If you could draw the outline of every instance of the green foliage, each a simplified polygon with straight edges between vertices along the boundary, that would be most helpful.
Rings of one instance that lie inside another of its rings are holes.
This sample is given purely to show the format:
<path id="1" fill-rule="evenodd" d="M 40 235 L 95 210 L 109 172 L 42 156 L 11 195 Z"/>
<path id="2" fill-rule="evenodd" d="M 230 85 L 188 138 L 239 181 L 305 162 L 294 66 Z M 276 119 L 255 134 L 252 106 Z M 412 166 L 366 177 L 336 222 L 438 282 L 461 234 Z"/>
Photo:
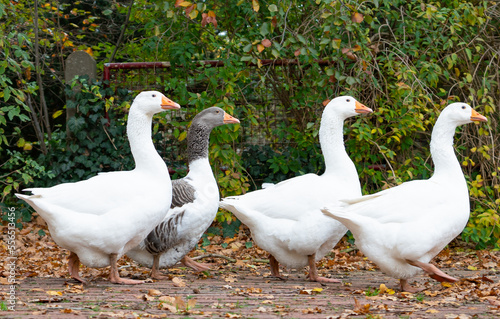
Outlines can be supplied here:
<path id="1" fill-rule="evenodd" d="M 23 130 L 30 119 L 27 101 L 28 96 L 34 92 L 36 85 L 30 78 L 30 71 L 33 67 L 29 52 L 32 48 L 32 43 L 28 35 L 17 28 L 16 22 L 25 22 L 25 15 L 17 15 L 15 5 L 10 2 L 0 4 L 0 19 L 8 21 L 0 24 L 0 33 L 4 35 L 0 42 L 0 164 L 0 188 L 2 201 L 15 202 L 9 195 L 15 191 L 19 191 L 21 183 L 25 185 L 37 178 L 51 177 L 51 173 L 33 159 L 31 152 L 33 145 L 24 134 Z"/>
<path id="2" fill-rule="evenodd" d="M 132 88 L 126 81 L 138 80 L 132 73 L 122 74 L 106 93 L 100 85 L 83 83 L 84 92 L 66 106 L 79 108 L 77 115 L 66 124 L 61 122 L 63 81 L 59 78 L 63 59 L 75 48 L 93 53 L 100 69 L 111 55 L 128 12 L 129 2 L 101 0 L 92 5 L 82 2 L 63 4 L 57 1 L 49 1 L 40 6 L 40 45 L 45 55 L 41 75 L 49 88 L 48 101 L 54 133 L 47 140 L 48 153 L 39 156 L 41 143 L 26 126 L 29 112 L 25 105 L 28 95 L 36 99 L 37 86 L 29 76 L 33 68 L 33 26 L 29 23 L 32 5 L 25 1 L 0 7 L 0 18 L 7 20 L 0 27 L 6 36 L 0 43 L 5 58 L 0 65 L 0 84 L 4 95 L 0 97 L 0 162 L 5 163 L 13 158 L 36 159 L 39 166 L 31 165 L 24 171 L 13 163 L 0 166 L 0 175 L 13 177 L 1 187 L 23 187 L 27 183 L 42 186 L 94 176 L 98 171 L 128 169 L 132 165 L 124 132 L 128 103 L 134 94 L 121 91 L 150 89 L 149 83 L 183 106 L 183 110 L 155 120 L 153 136 L 157 149 L 175 171 L 174 179 L 186 174 L 185 142 L 187 126 L 196 113 L 214 104 L 239 118 L 242 124 L 219 127 L 211 135 L 210 158 L 222 196 L 235 195 L 258 188 L 264 182 L 275 182 L 308 172 L 321 173 L 324 167 L 317 134 L 324 101 L 346 93 L 375 110 L 374 114 L 348 119 L 345 128 L 345 146 L 357 167 L 364 193 L 368 194 L 413 179 L 431 177 L 433 169 L 429 151 L 430 133 L 440 111 L 451 101 L 466 101 L 489 119 L 488 124 L 464 126 L 458 130 L 455 140 L 456 150 L 468 182 L 471 199 L 471 218 L 461 237 L 481 247 L 500 247 L 499 180 L 500 161 L 496 147 L 499 142 L 498 103 L 500 96 L 498 43 L 500 26 L 498 4 L 490 1 L 444 0 L 430 2 L 393 0 L 361 1 L 356 0 L 280 1 L 178 2 L 134 0 L 129 21 L 114 59 L 118 61 L 170 61 L 173 66 L 164 78 L 155 73 L 152 81 L 141 81 L 140 88 Z M 234 225 L 235 217 L 221 210 L 216 219 L 223 226 Z M 221 68 L 195 63 L 201 60 L 217 60 L 225 63 Z M 268 65 L 268 59 L 283 59 L 283 65 Z M 103 111 L 109 107 L 110 122 L 108 127 Z M 45 167 L 49 167 L 56 177 L 51 180 Z"/>
<path id="3" fill-rule="evenodd" d="M 66 107 L 77 109 L 75 116 L 69 119 L 66 128 L 59 128 L 53 132 L 52 137 L 48 142 L 51 151 L 46 155 L 40 155 L 39 161 L 50 167 L 55 176 L 51 181 L 43 180 L 36 181 L 35 185 L 46 186 L 67 182 L 72 182 L 86 179 L 95 175 L 100 172 L 126 170 L 132 169 L 134 165 L 126 135 L 126 124 L 124 111 L 130 104 L 131 96 L 123 92 L 114 97 L 112 104 L 108 109 L 108 119 L 105 115 L 106 105 L 106 91 L 96 83 L 89 83 L 87 79 L 81 78 L 73 82 L 71 86 L 67 86 L 66 93 L 69 99 Z M 73 91 L 74 86 L 79 86 L 82 91 Z M 118 101 L 122 101 L 118 106 Z"/>

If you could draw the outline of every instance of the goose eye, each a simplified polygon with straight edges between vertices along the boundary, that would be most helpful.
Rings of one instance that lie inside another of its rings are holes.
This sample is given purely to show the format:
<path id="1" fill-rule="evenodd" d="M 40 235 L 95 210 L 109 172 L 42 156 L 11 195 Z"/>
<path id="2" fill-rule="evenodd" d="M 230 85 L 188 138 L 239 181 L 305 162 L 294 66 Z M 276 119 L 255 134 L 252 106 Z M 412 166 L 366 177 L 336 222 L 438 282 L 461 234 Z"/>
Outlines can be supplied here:
<path id="1" fill-rule="evenodd" d="M 466 109 L 466 107 L 464 106 L 462 106 L 462 109 Z"/>
<path id="2" fill-rule="evenodd" d="M 153 99 L 155 96 L 156 98 L 156 94 L 152 94 Z"/>
<path id="3" fill-rule="evenodd" d="M 350 102 L 350 99 L 345 100 L 348 102 Z"/>

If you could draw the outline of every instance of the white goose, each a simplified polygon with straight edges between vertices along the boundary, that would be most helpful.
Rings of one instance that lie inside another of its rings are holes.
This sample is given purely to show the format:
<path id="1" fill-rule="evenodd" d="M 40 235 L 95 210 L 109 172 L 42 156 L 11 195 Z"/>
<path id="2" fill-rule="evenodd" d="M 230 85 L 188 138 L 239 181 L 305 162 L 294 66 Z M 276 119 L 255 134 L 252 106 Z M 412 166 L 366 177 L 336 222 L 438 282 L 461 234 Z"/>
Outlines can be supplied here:
<path id="1" fill-rule="evenodd" d="M 361 187 L 355 166 L 345 151 L 343 136 L 343 124 L 345 119 L 363 113 L 369 113 L 373 111 L 349 96 L 343 96 L 334 99 L 328 103 L 323 112 L 319 134 L 321 147 L 324 156 L 326 169 L 323 175 L 308 174 L 292 178 L 274 185 L 268 185 L 263 189 L 255 191 L 239 196 L 224 198 L 219 206 L 230 211 L 250 228 L 255 243 L 270 253 L 271 275 L 281 278 L 279 272 L 279 262 L 291 268 L 301 268 L 309 264 L 309 277 L 310 281 L 331 282 L 338 282 L 338 280 L 319 277 L 315 263 L 330 251 L 347 230 L 341 223 L 330 221 L 322 216 L 320 208 L 336 199 L 361 196 Z"/>
<path id="2" fill-rule="evenodd" d="M 218 208 L 219 198 L 219 190 L 211 168 L 208 156 L 210 134 L 213 128 L 224 124 L 239 123 L 239 120 L 231 116 L 218 107 L 210 107 L 197 114 L 193 120 L 187 134 L 189 173 L 184 178 L 172 181 L 172 204 L 166 217 L 138 246 L 127 252 L 127 256 L 138 262 L 151 268 L 151 277 L 157 279 L 166 278 L 160 273 L 159 268 L 168 268 L 180 261 L 185 265 L 190 267 L 197 271 L 202 271 L 210 268 L 205 265 L 197 262 L 186 256 L 196 245 L 203 234 L 215 218 Z"/>
<path id="3" fill-rule="evenodd" d="M 464 229 L 469 217 L 469 197 L 466 181 L 453 149 L 453 139 L 457 126 L 476 121 L 488 121 L 485 117 L 478 113 L 465 103 L 452 103 L 444 109 L 435 124 L 431 138 L 430 149 L 435 168 L 434 174 L 430 179 L 410 181 L 378 193 L 344 201 L 341 205 L 335 204 L 322 210 L 324 214 L 343 223 L 353 233 L 356 246 L 385 273 L 400 280 L 401 290 L 413 292 L 419 291 L 411 286 L 406 281 L 423 270 L 431 277 L 439 281 L 455 282 L 457 279 L 446 274 L 428 262 L 436 255 L 454 238 Z"/>
<path id="4" fill-rule="evenodd" d="M 172 187 L 167 167 L 155 149 L 151 137 L 152 118 L 154 114 L 170 109 L 177 109 L 181 107 L 156 90 L 139 93 L 134 100 L 130 109 L 127 125 L 127 133 L 132 154 L 136 165 L 135 169 L 128 171 L 101 173 L 87 180 L 71 183 L 60 184 L 50 188 L 29 188 L 33 195 L 15 194 L 32 206 L 47 223 L 52 237 L 57 244 L 71 252 L 68 261 L 70 275 L 76 280 L 84 282 L 79 273 L 80 260 L 86 266 L 99 268 L 111 266 L 109 280 L 114 283 L 125 284 L 137 284 L 143 281 L 120 278 L 116 262 L 126 251 L 136 246 L 165 216 L 170 206 Z"/>

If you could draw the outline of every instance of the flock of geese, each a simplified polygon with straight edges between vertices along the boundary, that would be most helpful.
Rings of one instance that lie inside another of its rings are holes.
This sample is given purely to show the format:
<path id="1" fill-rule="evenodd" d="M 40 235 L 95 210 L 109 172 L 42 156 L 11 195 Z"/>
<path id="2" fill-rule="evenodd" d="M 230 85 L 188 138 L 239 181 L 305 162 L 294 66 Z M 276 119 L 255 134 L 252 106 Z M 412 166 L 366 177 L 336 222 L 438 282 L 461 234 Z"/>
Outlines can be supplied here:
<path id="1" fill-rule="evenodd" d="M 462 124 L 488 120 L 465 103 L 452 103 L 442 111 L 433 128 L 430 149 L 435 168 L 431 179 L 410 181 L 374 194 L 362 196 L 361 187 L 355 165 L 344 150 L 343 125 L 347 118 L 373 111 L 350 96 L 337 97 L 327 104 L 322 115 L 319 137 L 326 168 L 322 175 L 306 174 L 241 195 L 220 199 L 219 190 L 208 159 L 209 137 L 214 127 L 241 122 L 218 107 L 207 108 L 194 117 L 187 134 L 189 172 L 184 178 L 172 181 L 165 163 L 156 150 L 151 137 L 152 118 L 155 114 L 181 106 L 156 91 L 144 91 L 137 95 L 131 106 L 127 124 L 127 133 L 135 165 L 134 170 L 102 173 L 83 181 L 61 184 L 48 188 L 30 188 L 31 195 L 15 194 L 34 208 L 47 223 L 51 236 L 58 245 L 70 251 L 68 266 L 71 277 L 85 283 L 79 272 L 80 263 L 90 267 L 110 267 L 109 282 L 120 284 L 139 284 L 145 281 L 120 278 L 116 261 L 125 254 L 140 264 L 151 268 L 151 278 L 164 279 L 160 269 L 170 267 L 179 262 L 197 271 L 209 270 L 209 266 L 195 261 L 187 256 L 213 221 L 220 206 L 231 212 L 250 229 L 255 243 L 269 253 L 271 276 L 280 277 L 280 264 L 293 268 L 309 267 L 309 280 L 321 282 L 341 282 L 337 279 L 318 276 L 316 262 L 328 254 L 349 229 L 352 233 L 357 247 L 386 274 L 400 280 L 401 291 L 416 292 L 407 280 L 423 271 L 435 280 L 453 282 L 457 280 L 428 262 L 466 227 L 470 212 L 467 184 L 453 148 L 455 129 Z"/>

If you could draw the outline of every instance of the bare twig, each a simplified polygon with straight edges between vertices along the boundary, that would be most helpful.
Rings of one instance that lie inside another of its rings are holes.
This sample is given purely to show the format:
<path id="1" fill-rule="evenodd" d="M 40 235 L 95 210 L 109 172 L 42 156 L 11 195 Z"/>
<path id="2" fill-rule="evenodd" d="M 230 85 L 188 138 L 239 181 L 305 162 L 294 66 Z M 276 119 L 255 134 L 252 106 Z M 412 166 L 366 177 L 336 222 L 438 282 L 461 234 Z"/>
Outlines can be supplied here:
<path id="1" fill-rule="evenodd" d="M 35 39 L 34 43 L 35 49 L 35 62 L 36 78 L 39 89 L 40 99 L 40 103 L 42 110 L 41 114 L 42 122 L 44 124 L 49 140 L 51 137 L 51 132 L 47 105 L 45 100 L 44 91 L 44 87 L 41 75 L 40 60 L 39 36 L 38 31 L 39 31 L 38 26 L 38 0 L 35 0 L 34 5 L 34 27 Z M 43 134 L 41 138 L 43 141 Z"/>
<path id="2" fill-rule="evenodd" d="M 129 22 L 132 9 L 134 2 L 134 0 L 131 0 L 130 3 L 127 14 L 118 39 L 114 49 L 110 57 L 108 62 L 110 63 L 113 62 L 113 61 L 118 50 L 123 40 L 124 34 L 127 28 Z"/>
<path id="3" fill-rule="evenodd" d="M 236 261 L 237 260 L 223 255 L 210 253 L 211 254 L 208 254 L 197 256 L 193 258 L 192 259 L 192 260 L 196 260 L 206 258 L 220 258 L 225 259 L 231 262 L 235 263 Z"/>

